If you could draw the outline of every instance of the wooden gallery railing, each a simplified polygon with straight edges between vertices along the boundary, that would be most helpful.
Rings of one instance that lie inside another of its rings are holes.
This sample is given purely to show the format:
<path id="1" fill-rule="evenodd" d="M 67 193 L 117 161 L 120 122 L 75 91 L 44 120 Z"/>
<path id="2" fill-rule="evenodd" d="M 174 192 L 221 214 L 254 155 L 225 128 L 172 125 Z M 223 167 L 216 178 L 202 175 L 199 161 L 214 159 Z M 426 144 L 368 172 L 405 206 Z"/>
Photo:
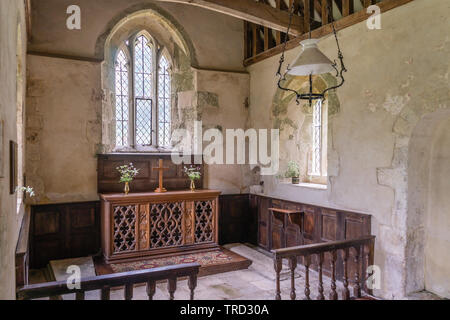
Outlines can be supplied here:
<path id="1" fill-rule="evenodd" d="M 174 296 L 177 286 L 177 279 L 183 277 L 188 277 L 188 286 L 190 290 L 190 299 L 194 300 L 194 291 L 197 285 L 197 278 L 200 266 L 198 263 L 191 263 L 143 270 L 99 276 L 81 279 L 80 285 L 80 289 L 68 289 L 66 281 L 44 283 L 42 284 L 28 285 L 18 290 L 17 297 L 20 300 L 27 300 L 43 298 L 47 297 L 51 300 L 56 300 L 58 296 L 68 294 L 76 293 L 76 300 L 84 300 L 86 291 L 101 290 L 101 300 L 110 300 L 110 293 L 112 288 L 124 287 L 124 294 L 125 300 L 132 300 L 133 297 L 134 285 L 139 284 L 146 284 L 146 290 L 149 300 L 152 300 L 156 291 L 156 281 L 168 280 L 168 291 L 170 296 L 170 300 L 174 300 Z"/>
<path id="2" fill-rule="evenodd" d="M 362 266 L 369 266 L 373 264 L 374 245 L 375 236 L 365 236 L 354 240 L 337 241 L 306 245 L 281 249 L 273 250 L 274 256 L 274 266 L 276 274 L 276 300 L 281 300 L 280 278 L 280 274 L 282 270 L 282 260 L 286 258 L 289 262 L 291 281 L 291 289 L 290 296 L 291 300 L 296 300 L 295 275 L 295 270 L 300 259 L 305 268 L 305 285 L 304 292 L 307 300 L 311 300 L 310 279 L 310 270 L 314 265 L 317 269 L 318 275 L 318 300 L 324 300 L 323 269 L 325 261 L 328 260 L 330 267 L 331 289 L 330 300 L 338 300 L 338 295 L 336 283 L 337 277 L 337 267 L 341 267 L 343 288 L 342 295 L 342 300 L 349 300 L 351 296 L 349 288 L 350 278 L 349 271 L 350 259 L 353 258 L 354 262 L 353 298 L 361 298 L 362 294 L 362 290 L 371 295 L 372 291 L 366 287 L 366 272 Z M 339 260 L 343 264 L 340 266 L 336 265 Z M 338 252 L 340 252 L 340 258 L 338 261 Z"/>
<path id="3" fill-rule="evenodd" d="M 312 38 L 320 38 L 332 33 L 331 20 L 331 16 L 334 17 L 336 30 L 340 30 L 368 19 L 374 12 L 367 12 L 368 7 L 375 4 L 379 7 L 381 12 L 385 12 L 394 8 L 405 4 L 414 0 L 301 0 L 255 0 L 271 6 L 283 11 L 289 11 L 293 4 L 295 9 L 294 14 L 298 18 L 303 22 L 303 26 L 298 30 L 292 30 L 292 34 L 288 36 L 287 50 L 291 49 L 299 46 L 300 41 L 308 38 L 311 25 Z M 281 53 L 284 47 L 284 42 L 287 36 L 285 33 L 265 27 L 249 22 L 244 22 L 244 65 L 248 66 L 270 57 Z M 328 9 L 329 7 L 331 11 L 331 15 Z"/>

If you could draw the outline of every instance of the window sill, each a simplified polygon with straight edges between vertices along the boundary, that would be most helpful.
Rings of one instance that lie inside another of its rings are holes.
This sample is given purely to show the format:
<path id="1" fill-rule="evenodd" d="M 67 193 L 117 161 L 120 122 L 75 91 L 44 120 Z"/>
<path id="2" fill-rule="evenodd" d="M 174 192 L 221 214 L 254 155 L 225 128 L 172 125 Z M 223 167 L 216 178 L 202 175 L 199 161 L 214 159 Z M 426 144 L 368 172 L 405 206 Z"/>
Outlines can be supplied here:
<path id="1" fill-rule="evenodd" d="M 286 185 L 294 187 L 299 187 L 312 189 L 321 190 L 328 190 L 327 185 L 314 183 L 308 183 L 302 182 L 298 184 L 293 184 L 290 182 L 281 182 L 282 185 Z"/>
<path id="2" fill-rule="evenodd" d="M 149 147 L 145 148 L 137 148 L 139 149 L 131 148 L 118 148 L 113 150 L 112 153 L 115 154 L 165 154 L 169 154 L 173 152 L 173 150 L 172 149 L 162 148 Z"/>

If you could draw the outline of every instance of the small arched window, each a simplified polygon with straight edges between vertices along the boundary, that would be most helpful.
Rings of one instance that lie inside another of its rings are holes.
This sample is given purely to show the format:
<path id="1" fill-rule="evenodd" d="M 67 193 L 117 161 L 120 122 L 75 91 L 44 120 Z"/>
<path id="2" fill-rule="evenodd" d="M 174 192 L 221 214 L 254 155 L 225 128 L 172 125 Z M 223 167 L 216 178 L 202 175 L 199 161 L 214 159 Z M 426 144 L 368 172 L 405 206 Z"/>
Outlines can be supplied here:
<path id="1" fill-rule="evenodd" d="M 327 117 L 328 117 L 327 104 L 325 104 L 320 100 L 319 100 L 313 104 L 312 135 L 311 165 L 310 172 L 311 182 L 327 184 L 327 138 L 328 132 L 327 128 L 328 124 Z"/>
<path id="2" fill-rule="evenodd" d="M 166 148 L 170 147 L 171 119 L 171 66 L 168 57 L 163 54 L 163 48 L 147 33 L 143 31 L 133 36 L 124 43 L 118 52 L 115 63 L 116 130 L 116 148 L 132 148 L 143 151 L 152 147 L 161 147 Z"/>

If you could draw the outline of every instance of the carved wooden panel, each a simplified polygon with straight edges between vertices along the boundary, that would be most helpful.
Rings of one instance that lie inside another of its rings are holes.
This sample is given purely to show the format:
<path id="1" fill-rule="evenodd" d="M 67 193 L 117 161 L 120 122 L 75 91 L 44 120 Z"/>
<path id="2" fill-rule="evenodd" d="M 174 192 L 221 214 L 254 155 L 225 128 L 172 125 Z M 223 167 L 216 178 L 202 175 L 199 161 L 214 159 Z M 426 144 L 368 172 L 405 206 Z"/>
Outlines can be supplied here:
<path id="1" fill-rule="evenodd" d="M 160 203 L 151 205 L 150 216 L 150 223 L 151 227 L 150 236 L 150 248 L 162 248 L 183 245 L 182 230 L 182 221 L 184 210 L 184 206 L 183 202 L 172 202 L 170 203 Z"/>
<path id="2" fill-rule="evenodd" d="M 195 242 L 198 243 L 212 242 L 214 239 L 214 228 L 215 230 L 214 223 L 215 223 L 214 218 L 214 211 L 215 209 L 213 205 L 213 201 L 195 201 Z"/>
<path id="3" fill-rule="evenodd" d="M 113 244 L 114 248 L 114 252 L 133 251 L 136 249 L 136 218 L 137 220 L 136 205 L 130 205 L 128 206 L 114 206 L 114 239 Z"/>
<path id="4" fill-rule="evenodd" d="M 195 203 L 192 201 L 187 201 L 185 204 L 184 228 L 184 243 L 188 245 L 193 244 L 194 244 L 195 240 Z"/>
<path id="5" fill-rule="evenodd" d="M 149 211 L 150 213 L 149 204 L 141 204 L 138 211 L 139 215 L 138 226 L 138 236 L 139 250 L 145 250 L 149 248 L 150 244 L 149 240 L 150 238 L 150 221 L 149 223 L 150 216 Z"/>
<path id="6" fill-rule="evenodd" d="M 187 191 L 176 191 L 164 193 L 131 193 L 126 196 L 122 193 L 114 194 L 101 194 L 102 212 L 102 242 L 103 256 L 106 263 L 124 260 L 130 261 L 144 259 L 151 256 L 164 256 L 213 248 L 217 248 L 218 244 L 217 220 L 219 191 L 211 190 L 196 190 L 195 192 Z"/>

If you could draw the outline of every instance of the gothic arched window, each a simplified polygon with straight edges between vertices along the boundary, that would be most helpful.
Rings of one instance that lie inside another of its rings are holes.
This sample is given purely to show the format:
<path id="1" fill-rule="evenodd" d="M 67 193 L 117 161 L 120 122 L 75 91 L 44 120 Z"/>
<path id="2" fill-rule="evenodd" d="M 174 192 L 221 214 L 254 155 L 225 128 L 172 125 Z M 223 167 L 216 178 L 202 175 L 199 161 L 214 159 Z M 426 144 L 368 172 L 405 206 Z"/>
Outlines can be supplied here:
<path id="1" fill-rule="evenodd" d="M 133 36 L 124 43 L 119 50 L 115 60 L 115 86 L 116 108 L 116 148 L 129 147 L 144 151 L 150 147 L 170 147 L 171 119 L 171 66 L 168 57 L 164 54 L 164 50 L 147 32 L 143 31 Z"/>

